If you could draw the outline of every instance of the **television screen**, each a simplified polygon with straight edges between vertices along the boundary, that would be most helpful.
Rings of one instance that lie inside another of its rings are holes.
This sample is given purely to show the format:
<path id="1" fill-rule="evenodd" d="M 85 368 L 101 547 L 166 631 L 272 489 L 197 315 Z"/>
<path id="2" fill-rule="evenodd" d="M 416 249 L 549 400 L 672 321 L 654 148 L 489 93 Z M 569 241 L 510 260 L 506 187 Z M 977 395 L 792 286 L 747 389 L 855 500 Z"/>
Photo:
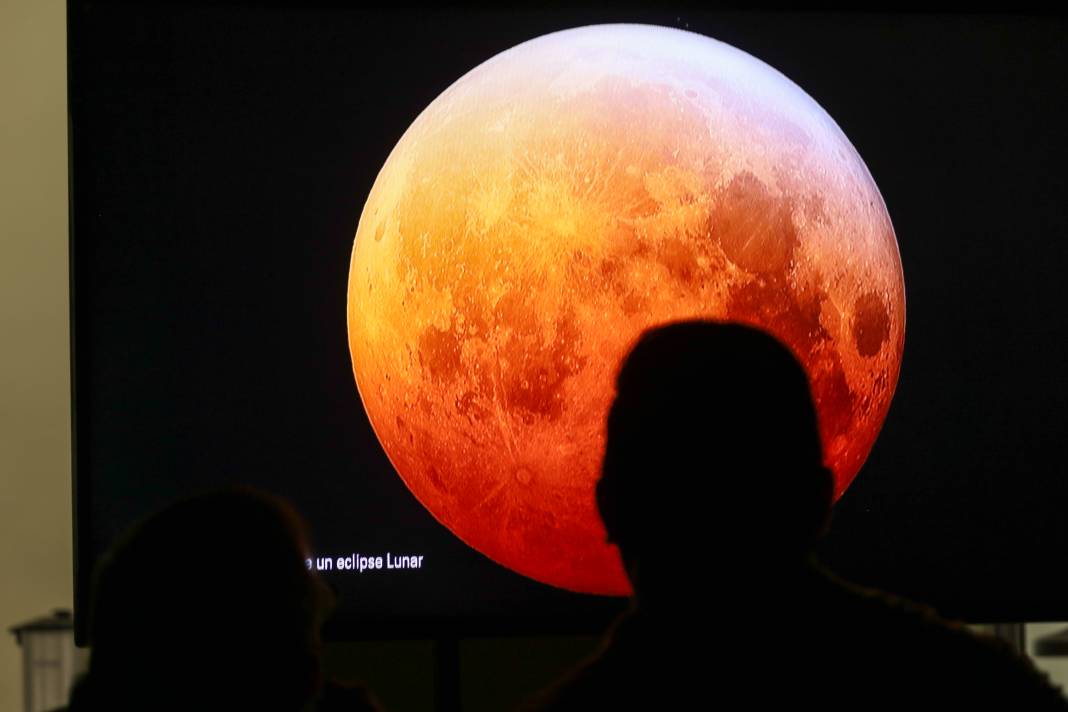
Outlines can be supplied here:
<path id="1" fill-rule="evenodd" d="M 818 406 L 825 457 L 835 476 L 836 513 L 820 558 L 847 578 L 933 603 L 948 615 L 979 621 L 1064 618 L 1068 579 L 1056 562 L 1068 534 L 1068 483 L 1062 462 L 1068 333 L 1059 285 L 1068 262 L 1065 163 L 1065 23 L 1059 18 L 607 11 L 357 10 L 334 6 L 192 4 L 157 7 L 72 1 L 69 14 L 77 608 L 82 635 L 92 571 L 105 549 L 133 522 L 180 496 L 235 482 L 286 496 L 310 523 L 315 548 L 308 561 L 341 595 L 331 634 L 343 638 L 598 630 L 623 606 L 630 588 L 592 499 L 616 368 L 643 328 L 695 316 L 758 324 L 788 343 L 807 369 Z M 698 483 L 699 473 L 655 473 Z"/>

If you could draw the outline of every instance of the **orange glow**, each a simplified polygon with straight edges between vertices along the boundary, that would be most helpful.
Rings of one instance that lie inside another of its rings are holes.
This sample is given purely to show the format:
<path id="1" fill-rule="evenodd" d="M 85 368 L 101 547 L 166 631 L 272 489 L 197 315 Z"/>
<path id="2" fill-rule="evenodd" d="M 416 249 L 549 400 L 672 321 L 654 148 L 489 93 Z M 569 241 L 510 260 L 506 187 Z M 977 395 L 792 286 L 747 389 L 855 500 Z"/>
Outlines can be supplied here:
<path id="1" fill-rule="evenodd" d="M 604 425 L 620 360 L 643 329 L 673 319 L 696 317 L 742 321 L 766 328 L 793 348 L 808 369 L 820 415 L 825 454 L 841 496 L 862 465 L 879 433 L 896 385 L 904 339 L 904 288 L 894 231 L 878 189 L 852 145 L 814 101 L 776 71 L 738 50 L 699 35 L 662 28 L 617 25 L 585 28 L 548 35 L 504 52 L 464 76 L 434 101 L 404 134 L 379 174 L 361 215 L 352 256 L 348 294 L 349 344 L 359 392 L 378 438 L 406 485 L 440 522 L 481 553 L 529 578 L 576 591 L 610 594 L 630 592 L 616 550 L 608 545 L 592 499 L 604 446 Z"/>

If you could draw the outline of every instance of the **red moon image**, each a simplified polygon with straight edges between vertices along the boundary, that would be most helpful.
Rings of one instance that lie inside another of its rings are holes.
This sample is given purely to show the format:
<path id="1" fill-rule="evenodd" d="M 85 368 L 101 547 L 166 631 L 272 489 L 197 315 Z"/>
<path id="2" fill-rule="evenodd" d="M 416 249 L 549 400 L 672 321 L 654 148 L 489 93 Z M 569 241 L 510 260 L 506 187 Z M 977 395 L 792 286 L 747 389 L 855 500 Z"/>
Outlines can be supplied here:
<path id="1" fill-rule="evenodd" d="M 624 595 L 631 592 L 615 547 L 608 544 L 593 498 L 604 449 L 605 423 L 620 362 L 644 329 L 684 317 L 736 321 L 763 327 L 791 347 L 808 371 L 819 414 L 826 464 L 834 471 L 837 498 L 852 482 L 875 442 L 896 388 L 904 341 L 904 283 L 896 236 L 882 197 L 864 162 L 831 117 L 807 94 L 776 70 L 736 48 L 691 32 L 644 25 L 597 25 L 548 34 L 498 54 L 457 80 L 419 115 L 394 147 L 367 197 L 355 237 L 347 293 L 348 338 L 356 386 L 377 437 L 406 486 L 438 521 L 474 549 L 515 572 L 556 587 L 593 594 Z"/>

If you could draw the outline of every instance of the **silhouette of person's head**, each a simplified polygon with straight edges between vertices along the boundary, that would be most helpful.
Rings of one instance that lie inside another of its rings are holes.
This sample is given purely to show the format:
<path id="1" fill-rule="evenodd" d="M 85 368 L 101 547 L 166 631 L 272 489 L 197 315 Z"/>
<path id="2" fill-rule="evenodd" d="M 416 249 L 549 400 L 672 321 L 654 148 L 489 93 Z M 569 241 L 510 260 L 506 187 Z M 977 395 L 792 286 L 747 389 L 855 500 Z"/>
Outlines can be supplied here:
<path id="1" fill-rule="evenodd" d="M 833 481 L 823 462 L 817 418 L 805 372 L 791 352 L 771 336 L 748 326 L 701 321 L 674 323 L 645 332 L 626 360 L 617 378 L 617 395 L 609 414 L 603 472 L 596 489 L 597 500 L 610 540 L 617 544 L 641 606 L 652 600 L 677 598 L 697 575 L 710 576 L 718 596 L 749 582 L 765 581 L 802 562 L 829 520 Z"/>
<path id="2" fill-rule="evenodd" d="M 212 492 L 174 504 L 133 528 L 103 561 L 96 582 L 91 620 L 90 691 L 98 709 L 217 709 L 221 708 L 299 710 L 316 694 L 320 684 L 318 631 L 331 603 L 329 592 L 308 570 L 305 561 L 309 553 L 304 523 L 283 500 L 253 490 L 236 488 Z"/>

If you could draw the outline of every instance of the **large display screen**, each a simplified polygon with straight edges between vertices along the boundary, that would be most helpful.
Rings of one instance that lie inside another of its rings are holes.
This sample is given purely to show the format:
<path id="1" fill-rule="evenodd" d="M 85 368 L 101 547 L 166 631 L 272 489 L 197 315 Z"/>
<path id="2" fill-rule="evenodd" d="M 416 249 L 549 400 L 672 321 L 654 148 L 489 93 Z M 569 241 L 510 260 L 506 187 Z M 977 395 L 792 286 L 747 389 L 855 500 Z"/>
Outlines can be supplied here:
<path id="1" fill-rule="evenodd" d="M 949 615 L 979 620 L 1064 618 L 1068 579 L 1056 562 L 1068 534 L 1063 458 L 1068 323 L 1059 312 L 1066 248 L 1064 22 L 1051 18 L 579 11 L 359 11 L 333 6 L 178 5 L 163 8 L 76 2 L 69 9 L 77 603 L 81 626 L 94 564 L 128 525 L 178 497 L 232 482 L 253 485 L 289 498 L 310 523 L 315 548 L 308 563 L 340 593 L 331 635 L 347 637 L 597 630 L 623 606 L 630 585 L 597 515 L 593 497 L 616 368 L 637 336 L 649 326 L 688 317 L 746 322 L 768 329 L 792 348 L 809 373 L 837 501 L 834 526 L 819 555 L 845 577 L 933 603 Z M 698 473 L 655 473 L 688 484 L 690 497 L 713 497 Z"/>

